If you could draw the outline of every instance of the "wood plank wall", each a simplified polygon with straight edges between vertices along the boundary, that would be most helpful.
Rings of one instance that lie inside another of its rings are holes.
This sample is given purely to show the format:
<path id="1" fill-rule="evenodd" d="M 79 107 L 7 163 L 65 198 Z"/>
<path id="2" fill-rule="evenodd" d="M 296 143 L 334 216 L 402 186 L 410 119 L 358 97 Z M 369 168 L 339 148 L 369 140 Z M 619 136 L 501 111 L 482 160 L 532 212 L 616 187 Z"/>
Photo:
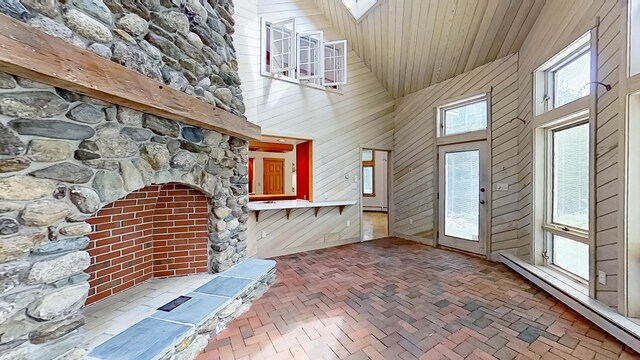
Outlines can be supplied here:
<path id="1" fill-rule="evenodd" d="M 359 191 L 353 188 L 355 175 L 359 177 L 359 149 L 361 145 L 385 147 L 391 147 L 393 140 L 393 120 L 394 100 L 354 52 L 349 53 L 349 83 L 344 90 L 344 96 L 262 77 L 259 72 L 260 56 L 260 16 L 272 21 L 295 17 L 300 31 L 323 30 L 329 40 L 345 39 L 335 29 L 311 0 L 259 0 L 236 1 L 236 32 L 234 38 L 239 58 L 239 68 L 248 118 L 262 127 L 263 133 L 314 139 L 314 201 L 331 200 L 359 199 Z M 259 224 L 252 215 L 248 225 L 249 255 L 263 257 L 292 253 L 359 241 L 360 217 L 358 206 L 349 206 L 340 216 L 337 208 L 323 208 L 317 219 L 312 209 L 292 211 L 290 220 L 286 219 L 285 210 L 261 212 Z M 261 238 L 262 231 L 266 231 L 267 237 Z"/>
<path id="2" fill-rule="evenodd" d="M 394 220 L 396 233 L 427 243 L 433 243 L 434 207 L 434 198 L 436 190 L 434 186 L 436 151 L 435 141 L 436 117 L 436 107 L 452 99 L 486 90 L 492 89 L 491 101 L 492 105 L 492 183 L 507 183 L 511 186 L 507 192 L 492 191 L 491 252 L 517 249 L 517 219 L 519 186 L 518 181 L 517 141 L 519 121 L 509 122 L 517 113 L 518 90 L 517 71 L 518 54 L 501 59 L 422 90 L 398 100 L 394 121 L 395 125 L 394 148 L 394 192 L 396 212 Z"/>
<path id="3" fill-rule="evenodd" d="M 620 33 L 622 18 L 620 4 L 616 1 L 594 0 L 573 0 L 569 1 L 548 1 L 520 51 L 519 74 L 519 112 L 528 122 L 518 136 L 520 193 L 518 236 L 519 242 L 518 255 L 528 260 L 531 256 L 532 160 L 532 130 L 530 122 L 532 118 L 532 72 L 559 51 L 596 25 L 596 16 L 602 20 L 599 30 L 598 65 L 599 80 L 612 85 L 614 89 L 605 93 L 602 87 L 598 87 L 598 105 L 596 143 L 596 229 L 592 229 L 596 234 L 596 270 L 604 270 L 607 274 L 607 286 L 596 284 L 596 299 L 612 307 L 618 307 L 618 263 L 617 249 L 621 240 L 617 219 L 622 210 L 618 208 L 618 153 L 619 143 L 618 132 L 620 109 L 618 90 L 621 42 L 624 37 Z"/>

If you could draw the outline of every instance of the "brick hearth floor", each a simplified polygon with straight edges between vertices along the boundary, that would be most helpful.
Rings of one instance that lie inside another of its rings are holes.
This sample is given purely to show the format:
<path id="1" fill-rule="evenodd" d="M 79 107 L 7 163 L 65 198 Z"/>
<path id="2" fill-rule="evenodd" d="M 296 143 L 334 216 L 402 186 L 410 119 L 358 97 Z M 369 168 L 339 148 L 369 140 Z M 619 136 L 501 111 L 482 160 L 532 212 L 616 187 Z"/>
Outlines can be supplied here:
<path id="1" fill-rule="evenodd" d="M 221 359 L 403 359 L 527 359 L 640 359 L 640 356 L 547 294 L 504 266 L 454 252 L 440 250 L 398 239 L 386 239 L 276 258 L 279 279 L 265 295 L 254 303 L 249 311 L 228 325 L 226 329 L 210 342 L 198 360 Z"/>

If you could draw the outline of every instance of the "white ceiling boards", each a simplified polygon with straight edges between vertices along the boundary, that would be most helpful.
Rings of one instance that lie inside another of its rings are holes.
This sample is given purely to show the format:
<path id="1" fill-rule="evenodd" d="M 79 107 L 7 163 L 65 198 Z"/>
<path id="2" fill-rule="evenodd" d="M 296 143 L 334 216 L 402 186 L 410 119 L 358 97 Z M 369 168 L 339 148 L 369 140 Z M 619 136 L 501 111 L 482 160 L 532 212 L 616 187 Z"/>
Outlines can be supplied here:
<path id="1" fill-rule="evenodd" d="M 356 0 L 313 0 L 334 26 L 348 41 L 349 45 L 359 56 L 394 97 L 400 97 L 453 77 L 518 51 L 539 15 L 545 0 L 386 0 L 378 0 L 376 5 L 357 22 L 351 14 L 346 3 L 356 3 Z M 374 0 L 358 0 L 359 8 Z"/>

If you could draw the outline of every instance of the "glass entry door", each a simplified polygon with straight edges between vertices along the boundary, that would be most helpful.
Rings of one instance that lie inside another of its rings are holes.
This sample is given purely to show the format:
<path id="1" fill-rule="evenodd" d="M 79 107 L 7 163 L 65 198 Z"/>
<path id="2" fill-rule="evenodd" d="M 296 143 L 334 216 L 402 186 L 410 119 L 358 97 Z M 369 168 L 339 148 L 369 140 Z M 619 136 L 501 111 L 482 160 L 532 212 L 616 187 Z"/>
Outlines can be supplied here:
<path id="1" fill-rule="evenodd" d="M 439 205 L 438 244 L 472 253 L 485 254 L 486 230 L 487 219 L 486 210 L 489 193 L 487 189 L 489 165 L 486 159 L 486 141 L 439 146 Z"/>

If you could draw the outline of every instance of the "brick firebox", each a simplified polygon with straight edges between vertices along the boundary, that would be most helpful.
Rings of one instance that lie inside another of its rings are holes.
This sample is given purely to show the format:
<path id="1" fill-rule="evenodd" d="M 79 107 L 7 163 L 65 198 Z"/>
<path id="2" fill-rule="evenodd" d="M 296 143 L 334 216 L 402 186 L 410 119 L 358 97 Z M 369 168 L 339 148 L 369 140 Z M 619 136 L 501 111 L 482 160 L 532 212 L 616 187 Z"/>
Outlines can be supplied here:
<path id="1" fill-rule="evenodd" d="M 208 214 L 208 198 L 199 191 L 184 185 L 175 184 L 149 186 L 136 191 L 104 207 L 89 221 L 94 227 L 88 252 L 91 256 L 91 266 L 86 270 L 90 275 L 90 292 L 86 303 L 90 304 L 125 290 L 152 278 L 173 276 L 207 272 Z"/>

